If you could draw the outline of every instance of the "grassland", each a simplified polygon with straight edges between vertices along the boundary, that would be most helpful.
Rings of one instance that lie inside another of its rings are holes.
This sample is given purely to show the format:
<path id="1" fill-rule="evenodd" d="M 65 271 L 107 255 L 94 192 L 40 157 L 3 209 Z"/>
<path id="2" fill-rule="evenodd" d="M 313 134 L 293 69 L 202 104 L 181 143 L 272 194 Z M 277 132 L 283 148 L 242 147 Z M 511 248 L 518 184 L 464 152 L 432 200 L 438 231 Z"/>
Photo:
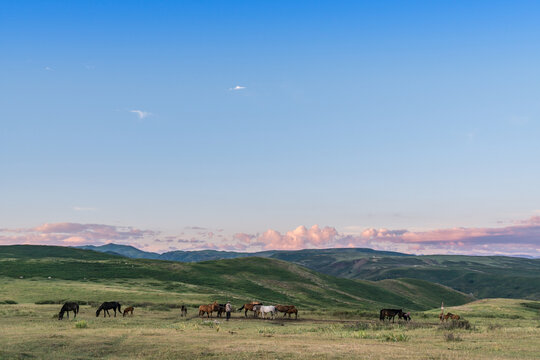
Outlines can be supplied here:
<path id="1" fill-rule="evenodd" d="M 245 319 L 237 312 L 229 322 L 218 319 L 198 319 L 191 309 L 187 318 L 182 318 L 178 309 L 138 307 L 132 317 L 95 318 L 95 307 L 84 305 L 77 319 L 58 321 L 55 317 L 60 306 L 29 304 L 0 305 L 0 359 L 176 359 L 180 358 L 201 359 L 434 359 L 537 359 L 540 352 L 540 320 L 538 309 L 540 303 L 520 300 L 493 299 L 480 301 L 448 309 L 469 321 L 471 326 L 468 330 L 445 328 L 438 324 L 437 310 L 412 313 L 413 321 L 409 323 L 382 324 L 374 317 L 332 312 L 301 312 L 299 320 L 275 320 Z"/>
<path id="2" fill-rule="evenodd" d="M 0 252 L 0 359 L 179 359 L 388 359 L 537 359 L 540 352 L 540 302 L 510 299 L 486 299 L 470 302 L 468 297 L 456 291 L 421 280 L 407 279 L 374 282 L 343 279 L 320 274 L 287 262 L 271 259 L 245 258 L 189 264 L 162 261 L 129 259 L 77 249 L 26 247 L 4 247 Z M 241 313 L 234 313 L 231 321 L 197 318 L 196 307 L 202 303 L 230 300 L 235 308 L 252 298 L 269 303 L 283 302 L 297 304 L 300 319 L 245 319 Z M 135 305 L 134 317 L 96 318 L 95 309 L 100 302 L 118 299 L 124 306 Z M 410 323 L 380 324 L 377 311 L 381 306 L 398 306 L 410 311 L 413 319 Z M 77 319 L 56 320 L 61 302 L 73 299 L 83 304 Z M 460 315 L 466 320 L 460 323 L 440 325 L 438 319 L 440 299 L 449 305 L 446 310 Z M 188 318 L 180 317 L 179 304 L 188 304 Z"/>

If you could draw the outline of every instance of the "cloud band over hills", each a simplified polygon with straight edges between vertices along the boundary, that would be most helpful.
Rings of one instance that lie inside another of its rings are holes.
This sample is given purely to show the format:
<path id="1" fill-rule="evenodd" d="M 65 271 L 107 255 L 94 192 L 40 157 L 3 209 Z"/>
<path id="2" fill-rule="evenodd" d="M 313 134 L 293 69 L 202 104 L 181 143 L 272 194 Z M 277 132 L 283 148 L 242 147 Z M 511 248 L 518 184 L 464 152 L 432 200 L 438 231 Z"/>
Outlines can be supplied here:
<path id="1" fill-rule="evenodd" d="M 284 250 L 294 250 L 312 248 L 353 247 L 367 247 L 379 250 L 388 250 L 419 254 L 513 255 L 540 256 L 540 216 L 535 216 L 526 220 L 517 222 L 509 226 L 488 228 L 453 228 L 424 231 L 396 230 L 368 228 L 357 234 L 349 234 L 341 233 L 333 227 L 322 227 L 315 225 L 310 228 L 301 225 L 295 229 L 284 233 L 271 229 L 259 234 L 237 233 L 230 236 L 222 234 L 223 229 L 213 230 L 196 227 L 187 227 L 185 232 L 178 234 L 163 234 L 158 231 L 100 224 L 60 223 L 48 223 L 32 228 L 0 229 L 0 244 L 38 244 L 70 246 L 87 244 L 98 245 L 113 242 L 132 245 L 147 250 L 158 251 L 211 249 L 237 251 L 254 251 L 275 249 Z"/>

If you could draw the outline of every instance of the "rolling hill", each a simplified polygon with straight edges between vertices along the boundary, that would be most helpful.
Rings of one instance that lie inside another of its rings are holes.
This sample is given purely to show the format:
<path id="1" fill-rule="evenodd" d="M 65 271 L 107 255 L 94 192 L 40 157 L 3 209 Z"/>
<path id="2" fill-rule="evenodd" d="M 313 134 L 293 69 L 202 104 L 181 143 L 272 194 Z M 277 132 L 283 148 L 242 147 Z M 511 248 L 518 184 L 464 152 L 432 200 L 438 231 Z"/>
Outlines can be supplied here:
<path id="1" fill-rule="evenodd" d="M 150 256 L 158 255 L 158 259 L 186 262 L 256 256 L 283 260 L 297 264 L 325 274 L 350 279 L 377 280 L 405 278 L 415 278 L 444 285 L 479 298 L 518 298 L 540 300 L 540 259 L 535 259 L 499 256 L 478 256 L 444 255 L 420 256 L 361 248 L 338 248 L 334 249 L 310 249 L 294 251 L 267 251 L 255 253 L 216 251 L 212 250 L 196 251 L 175 251 L 162 254 L 146 253 Z M 100 247 L 92 247 L 98 251 L 113 251 L 123 256 L 132 257 L 130 247 L 110 244 Z M 109 245 L 115 245 L 114 251 Z"/>
<path id="2" fill-rule="evenodd" d="M 155 291 L 162 291 L 188 297 L 194 301 L 205 302 L 215 299 L 233 299 L 237 303 L 256 299 L 271 303 L 293 303 L 308 309 L 321 309 L 372 310 L 382 307 L 397 307 L 414 310 L 424 310 L 438 306 L 443 299 L 448 305 L 459 305 L 469 302 L 473 298 L 447 287 L 421 280 L 403 279 L 377 282 L 339 278 L 319 273 L 295 264 L 277 259 L 252 257 L 190 263 L 143 259 L 131 259 L 110 254 L 72 248 L 43 246 L 17 245 L 13 246 L 0 246 L 0 276 L 11 281 L 48 281 L 66 281 L 79 284 L 94 289 L 96 284 L 122 286 L 129 290 L 130 284 L 135 288 L 144 285 Z M 42 301 L 45 295 L 34 289 L 31 301 Z M 94 291 L 83 292 L 79 288 L 80 295 L 95 299 Z M 61 299 L 69 298 L 69 291 Z M 60 296 L 47 293 L 47 297 Z M 19 296 L 30 296 L 21 292 Z"/>

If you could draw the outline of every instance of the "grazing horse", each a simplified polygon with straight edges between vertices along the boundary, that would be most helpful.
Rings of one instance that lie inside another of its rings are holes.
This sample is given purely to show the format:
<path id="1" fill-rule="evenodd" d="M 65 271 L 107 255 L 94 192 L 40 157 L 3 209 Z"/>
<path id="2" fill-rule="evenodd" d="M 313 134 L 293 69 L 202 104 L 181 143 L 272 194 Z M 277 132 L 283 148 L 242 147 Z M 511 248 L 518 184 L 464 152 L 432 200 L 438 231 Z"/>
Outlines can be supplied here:
<path id="1" fill-rule="evenodd" d="M 402 313 L 402 317 L 405 321 L 409 321 L 411 320 L 410 313 L 411 312 L 406 312 L 408 313 Z"/>
<path id="2" fill-rule="evenodd" d="M 270 314 L 272 320 L 275 316 L 277 312 L 277 311 L 275 306 L 268 306 L 258 305 L 257 308 L 258 308 L 257 311 L 259 315 L 261 315 L 262 318 L 266 319 L 266 315 L 269 314 Z"/>
<path id="3" fill-rule="evenodd" d="M 130 306 L 130 307 L 125 308 L 123 312 L 123 317 L 124 317 L 129 313 L 130 313 L 132 317 L 133 315 L 134 307 Z"/>
<path id="4" fill-rule="evenodd" d="M 183 317 L 187 316 L 187 307 L 185 305 L 181 305 L 181 310 L 180 308 L 181 313 L 181 317 Z"/>
<path id="5" fill-rule="evenodd" d="M 441 317 L 441 321 L 447 321 L 448 319 L 455 320 L 460 320 L 460 316 L 456 314 L 453 314 L 449 312 L 445 315 L 442 315 L 441 313 L 440 319 Z"/>
<path id="6" fill-rule="evenodd" d="M 295 309 L 295 306 L 293 305 L 283 305 L 279 304 L 275 306 L 277 311 L 281 312 L 283 313 L 283 317 L 285 317 L 289 310 L 294 309 Z M 289 312 L 289 316 L 290 318 L 290 314 Z"/>
<path id="7" fill-rule="evenodd" d="M 254 306 L 261 305 L 263 305 L 263 303 L 254 301 L 255 302 L 247 303 L 249 304 L 244 304 L 241 308 L 237 309 L 240 311 L 243 309 L 245 309 L 245 316 L 247 319 L 247 312 L 250 311 L 254 311 Z M 255 316 L 255 311 L 254 313 L 254 318 Z"/>
<path id="8" fill-rule="evenodd" d="M 207 305 L 200 305 L 199 308 L 199 316 L 203 316 L 205 312 L 206 313 L 208 318 L 211 316 L 212 312 L 216 311 L 218 306 L 218 305 L 217 301 L 214 301 L 214 303 Z"/>
<path id="9" fill-rule="evenodd" d="M 291 316 L 291 314 L 295 314 L 295 318 L 296 320 L 298 316 L 298 312 L 297 308 L 294 307 L 290 309 L 285 313 L 289 315 L 289 319 Z M 284 315 L 285 317 L 285 314 Z"/>
<path id="10" fill-rule="evenodd" d="M 73 311 L 74 313 L 74 318 L 76 318 L 76 316 L 79 311 L 79 306 L 77 303 L 73 302 L 66 302 L 62 307 L 59 313 L 58 320 L 62 320 L 63 318 L 64 313 L 67 313 L 68 320 L 69 318 L 69 311 Z"/>
<path id="11" fill-rule="evenodd" d="M 387 318 L 390 320 L 391 318 L 393 323 L 394 321 L 395 323 L 395 317 L 397 314 L 399 318 L 402 318 L 403 317 L 403 313 L 402 309 L 383 309 L 381 310 L 380 311 L 380 320 L 383 321 Z"/>
<path id="12" fill-rule="evenodd" d="M 107 314 L 110 317 L 108 310 L 114 310 L 114 314 L 115 318 L 117 309 L 120 314 L 121 312 L 121 304 L 118 302 L 103 302 L 96 312 L 96 316 L 97 318 L 102 310 L 105 318 Z"/>

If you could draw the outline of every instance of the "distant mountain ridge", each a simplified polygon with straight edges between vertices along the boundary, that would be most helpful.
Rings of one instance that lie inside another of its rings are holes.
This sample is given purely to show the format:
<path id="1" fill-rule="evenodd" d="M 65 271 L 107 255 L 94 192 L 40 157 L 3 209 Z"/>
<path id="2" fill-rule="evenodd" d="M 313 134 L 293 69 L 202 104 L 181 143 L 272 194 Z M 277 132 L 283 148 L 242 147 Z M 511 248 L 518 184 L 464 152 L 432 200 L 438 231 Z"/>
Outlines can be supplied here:
<path id="1" fill-rule="evenodd" d="M 321 249 L 285 250 L 269 250 L 257 252 L 242 252 L 211 250 L 195 250 L 187 251 L 179 250 L 167 252 L 161 254 L 157 253 L 144 251 L 132 246 L 109 243 L 109 244 L 98 246 L 91 245 L 77 246 L 76 248 L 95 251 L 112 253 L 131 258 L 155 259 L 184 262 L 196 262 L 214 260 L 229 259 L 243 257 L 271 257 L 286 260 L 288 257 L 295 258 L 295 254 L 300 253 L 305 254 L 305 256 L 316 256 L 339 253 L 352 255 L 352 258 L 359 254 L 386 256 L 414 256 L 412 255 L 396 252 L 375 250 L 367 248 L 343 248 Z"/>
<path id="2" fill-rule="evenodd" d="M 121 256 L 184 262 L 193 262 L 250 257 L 258 257 L 284 260 L 326 274 L 343 278 L 378 281 L 387 279 L 412 278 L 438 283 L 479 298 L 501 297 L 506 298 L 519 298 L 540 300 L 540 259 L 533 259 L 522 257 L 450 255 L 422 255 L 422 256 L 360 248 L 310 249 L 290 251 L 274 250 L 252 253 L 208 250 L 194 251 L 175 251 L 159 254 L 143 251 L 130 246 L 111 244 L 102 246 L 82 248 L 105 252 L 112 252 Z"/>

